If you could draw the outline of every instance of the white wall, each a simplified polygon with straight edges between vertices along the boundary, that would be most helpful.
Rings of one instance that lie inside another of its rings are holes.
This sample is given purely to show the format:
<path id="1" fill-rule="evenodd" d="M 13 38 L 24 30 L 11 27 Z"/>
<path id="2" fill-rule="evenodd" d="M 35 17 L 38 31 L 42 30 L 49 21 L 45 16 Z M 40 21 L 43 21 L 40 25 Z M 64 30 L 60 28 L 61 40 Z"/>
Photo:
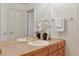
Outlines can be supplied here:
<path id="1" fill-rule="evenodd" d="M 25 11 L 26 7 L 24 5 L 15 3 L 14 4 L 10 4 L 9 2 L 9 4 L 5 3 L 3 4 L 2 2 L 1 7 L 1 39 L 5 40 L 6 39 L 13 39 L 23 37 L 27 36 L 26 35 L 26 22 L 27 24 L 26 19 L 27 21 L 26 14 L 26 9 Z M 12 32 L 14 33 L 11 33 Z"/>
<path id="2" fill-rule="evenodd" d="M 77 35 L 78 31 L 77 30 L 78 26 L 77 28 L 78 23 L 76 22 L 78 22 L 77 17 L 77 5 L 75 4 L 55 4 L 54 7 L 55 13 L 56 11 L 56 16 L 58 16 L 65 17 L 67 21 L 66 20 L 67 24 L 66 31 L 63 33 L 58 33 L 58 36 L 61 37 L 63 36 L 67 38 L 66 40 L 67 44 L 66 49 L 67 47 L 66 51 L 67 49 L 66 54 L 69 55 L 67 54 L 72 55 L 77 55 L 77 42 L 78 38 Z M 72 20 L 69 18 L 73 17 L 73 20 Z M 68 51 L 68 52 L 67 53 L 67 51 Z"/>
<path id="3" fill-rule="evenodd" d="M 65 32 L 61 33 L 57 33 L 54 28 L 54 27 L 50 30 L 52 35 L 52 36 L 61 37 L 65 38 L 66 40 L 66 55 L 79 55 L 78 52 L 77 48 L 78 50 L 78 42 L 77 41 L 79 40 L 78 35 L 79 34 L 77 34 L 79 30 L 78 29 L 78 22 L 77 15 L 78 17 L 77 12 L 77 4 L 72 4 L 74 3 L 68 4 L 69 3 L 65 4 L 64 3 L 62 4 L 49 4 L 51 5 L 47 4 L 27 4 L 26 7 L 27 5 L 27 10 L 32 9 L 34 8 L 35 14 L 34 12 L 35 18 L 35 24 L 37 20 L 39 20 L 48 19 L 49 21 L 49 5 L 50 7 L 50 19 L 54 19 L 54 18 L 59 16 L 60 17 L 64 17 L 66 20 Z M 73 18 L 73 20 L 70 19 Z"/>

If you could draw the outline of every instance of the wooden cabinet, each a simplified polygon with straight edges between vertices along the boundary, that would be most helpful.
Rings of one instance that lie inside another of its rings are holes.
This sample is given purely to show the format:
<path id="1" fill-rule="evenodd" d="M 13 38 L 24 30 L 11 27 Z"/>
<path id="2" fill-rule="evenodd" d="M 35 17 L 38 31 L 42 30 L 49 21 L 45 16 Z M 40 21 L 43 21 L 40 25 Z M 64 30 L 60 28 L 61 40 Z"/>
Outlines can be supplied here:
<path id="1" fill-rule="evenodd" d="M 57 53 L 59 52 L 56 51 L 48 55 L 51 56 L 57 56 L 58 54 Z"/>
<path id="2" fill-rule="evenodd" d="M 21 56 L 47 56 L 48 54 L 48 47 L 44 47 L 46 48 L 42 48 L 38 50 L 30 52 L 31 53 L 24 54 Z"/>
<path id="3" fill-rule="evenodd" d="M 58 42 L 57 45 L 58 49 L 60 49 L 64 47 L 65 47 L 65 41 L 60 41 L 62 42 Z"/>
<path id="4" fill-rule="evenodd" d="M 36 56 L 47 56 L 48 54 L 48 48 L 45 48 L 41 49 L 35 54 L 33 55 Z"/>
<path id="5" fill-rule="evenodd" d="M 25 56 L 65 56 L 65 41 L 63 40 L 54 44 L 52 44 L 48 46 L 35 51 L 31 52 L 27 54 L 22 55 Z"/>
<path id="6" fill-rule="evenodd" d="M 62 41 L 57 43 L 53 45 L 51 45 L 51 48 L 49 45 L 49 56 L 65 56 L 65 41 L 64 40 Z"/>
<path id="7" fill-rule="evenodd" d="M 54 45 L 51 45 L 47 48 L 49 48 L 49 54 L 53 53 L 53 52 L 57 51 L 57 44 L 52 44 Z"/>
<path id="8" fill-rule="evenodd" d="M 57 52 L 57 56 L 65 56 L 65 51 L 63 47 L 61 50 L 60 48 Z"/>
<path id="9" fill-rule="evenodd" d="M 63 48 L 59 50 L 58 50 L 53 53 L 49 54 L 49 56 L 65 56 L 64 52 L 64 48 Z"/>
<path id="10" fill-rule="evenodd" d="M 33 51 L 33 52 L 23 54 L 22 56 L 35 56 L 33 55 L 37 53 L 34 53 L 37 51 Z"/>

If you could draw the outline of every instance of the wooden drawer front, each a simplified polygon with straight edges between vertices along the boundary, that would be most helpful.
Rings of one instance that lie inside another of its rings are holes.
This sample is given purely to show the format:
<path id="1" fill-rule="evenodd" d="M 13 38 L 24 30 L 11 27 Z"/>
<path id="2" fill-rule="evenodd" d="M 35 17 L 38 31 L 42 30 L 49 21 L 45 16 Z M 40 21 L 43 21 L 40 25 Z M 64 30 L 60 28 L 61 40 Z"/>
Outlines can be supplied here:
<path id="1" fill-rule="evenodd" d="M 65 51 L 63 47 L 62 49 L 61 49 L 57 52 L 57 56 L 65 56 Z"/>
<path id="2" fill-rule="evenodd" d="M 54 45 L 49 46 L 49 54 L 50 54 L 56 51 L 57 49 L 57 44 L 52 44 Z"/>
<path id="3" fill-rule="evenodd" d="M 58 49 L 65 47 L 65 41 L 62 41 L 58 43 Z"/>
<path id="4" fill-rule="evenodd" d="M 48 54 L 48 48 L 44 48 L 40 50 L 39 49 L 38 53 L 34 54 L 34 56 L 47 56 Z"/>

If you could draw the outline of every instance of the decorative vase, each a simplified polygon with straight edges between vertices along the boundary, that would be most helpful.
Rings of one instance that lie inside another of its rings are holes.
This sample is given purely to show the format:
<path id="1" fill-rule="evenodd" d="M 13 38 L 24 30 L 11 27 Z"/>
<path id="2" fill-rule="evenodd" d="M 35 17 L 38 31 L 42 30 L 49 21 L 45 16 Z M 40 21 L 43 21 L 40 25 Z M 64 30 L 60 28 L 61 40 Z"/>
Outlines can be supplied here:
<path id="1" fill-rule="evenodd" d="M 36 36 L 39 40 L 41 37 L 41 33 L 37 32 L 36 35 Z"/>
<path id="2" fill-rule="evenodd" d="M 43 33 L 42 38 L 43 36 L 43 40 L 47 40 L 47 33 Z"/>

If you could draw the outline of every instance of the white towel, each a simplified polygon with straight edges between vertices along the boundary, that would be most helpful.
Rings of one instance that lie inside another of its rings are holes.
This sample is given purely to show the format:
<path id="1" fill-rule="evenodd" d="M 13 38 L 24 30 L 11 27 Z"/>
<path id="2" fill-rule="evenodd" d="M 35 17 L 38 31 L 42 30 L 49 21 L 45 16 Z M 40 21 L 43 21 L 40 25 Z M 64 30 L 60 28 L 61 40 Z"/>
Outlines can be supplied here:
<path id="1" fill-rule="evenodd" d="M 64 30 L 64 19 L 60 17 L 56 17 L 58 18 L 55 18 L 55 25 L 56 31 L 61 32 L 65 31 Z"/>

